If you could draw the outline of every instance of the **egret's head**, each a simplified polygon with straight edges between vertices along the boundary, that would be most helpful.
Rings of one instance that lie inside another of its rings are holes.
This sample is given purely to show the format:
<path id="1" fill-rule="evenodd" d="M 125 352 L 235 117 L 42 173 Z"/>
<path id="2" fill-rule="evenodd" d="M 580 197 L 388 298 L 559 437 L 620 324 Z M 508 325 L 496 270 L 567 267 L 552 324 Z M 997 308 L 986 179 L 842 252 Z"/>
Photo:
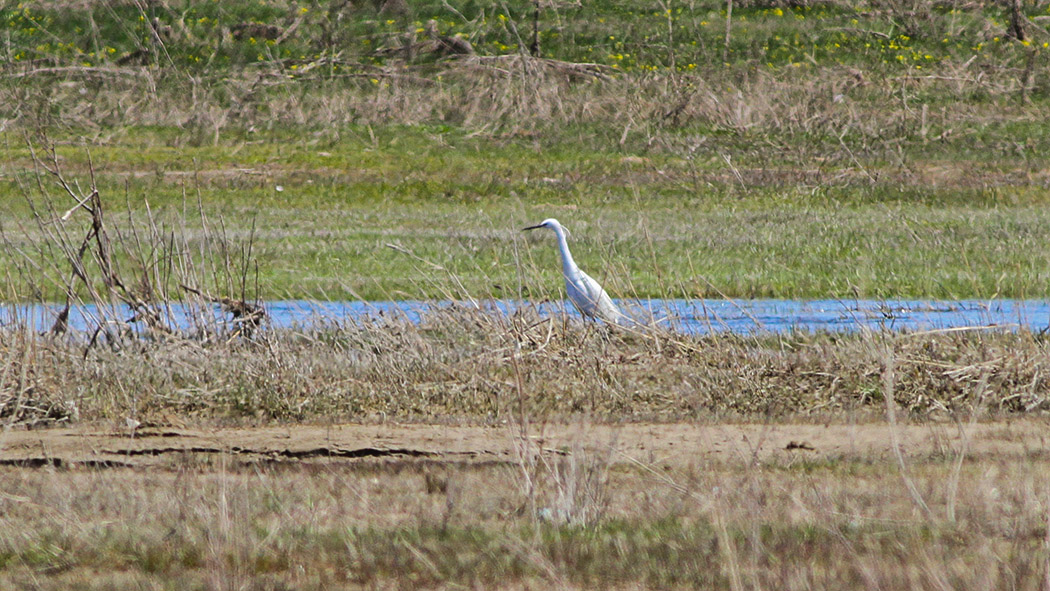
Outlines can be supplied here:
<path id="1" fill-rule="evenodd" d="M 561 226 L 557 219 L 550 218 L 545 220 L 539 224 L 532 226 L 527 227 L 522 230 L 525 231 L 532 230 L 540 228 L 548 228 L 554 230 L 561 227 Z"/>

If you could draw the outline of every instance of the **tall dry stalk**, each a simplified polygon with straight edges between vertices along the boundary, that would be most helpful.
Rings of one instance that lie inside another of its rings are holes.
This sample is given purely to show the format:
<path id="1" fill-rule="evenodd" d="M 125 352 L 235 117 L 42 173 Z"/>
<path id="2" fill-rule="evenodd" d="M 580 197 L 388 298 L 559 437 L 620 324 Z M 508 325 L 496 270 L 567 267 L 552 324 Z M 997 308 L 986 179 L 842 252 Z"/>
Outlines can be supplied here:
<path id="1" fill-rule="evenodd" d="M 726 0 L 726 9 L 725 32 L 723 52 L 723 62 L 728 62 L 728 59 L 730 48 L 733 4 L 733 0 Z"/>
<path id="2" fill-rule="evenodd" d="M 897 420 L 897 404 L 895 398 L 895 356 L 891 346 L 884 346 L 882 350 L 883 367 L 882 374 L 883 395 L 886 407 L 886 413 L 890 429 L 891 444 L 902 479 L 914 503 L 928 523 L 933 521 L 933 514 L 909 474 L 907 465 L 902 450 Z"/>
<path id="3" fill-rule="evenodd" d="M 956 507 L 959 485 L 963 464 L 966 459 L 969 450 L 970 440 L 967 430 L 972 431 L 976 424 L 978 416 L 983 405 L 988 385 L 988 375 L 982 372 L 978 383 L 975 388 L 970 407 L 968 424 L 964 425 L 960 418 L 956 418 L 955 422 L 960 438 L 960 447 L 954 451 L 956 457 L 946 487 L 946 519 L 953 524 L 956 520 Z"/>

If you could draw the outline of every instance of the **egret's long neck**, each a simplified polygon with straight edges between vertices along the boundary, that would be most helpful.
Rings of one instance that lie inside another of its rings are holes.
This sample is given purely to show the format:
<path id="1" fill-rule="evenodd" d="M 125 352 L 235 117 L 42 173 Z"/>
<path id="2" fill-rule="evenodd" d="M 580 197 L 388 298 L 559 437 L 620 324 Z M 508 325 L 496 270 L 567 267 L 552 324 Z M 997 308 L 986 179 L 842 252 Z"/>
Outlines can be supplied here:
<path id="1" fill-rule="evenodd" d="M 561 256 L 564 275 L 569 276 L 573 275 L 577 272 L 577 268 L 575 264 L 571 253 L 568 246 L 565 230 L 558 224 L 553 229 L 557 236 L 558 246 Z"/>

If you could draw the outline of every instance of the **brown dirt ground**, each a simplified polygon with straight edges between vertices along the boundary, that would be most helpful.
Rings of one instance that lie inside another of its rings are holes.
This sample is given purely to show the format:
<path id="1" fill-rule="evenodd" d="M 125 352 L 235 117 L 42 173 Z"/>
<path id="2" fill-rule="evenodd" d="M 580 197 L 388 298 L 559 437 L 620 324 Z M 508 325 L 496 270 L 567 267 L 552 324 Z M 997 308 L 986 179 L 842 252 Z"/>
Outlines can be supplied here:
<path id="1" fill-rule="evenodd" d="M 243 428 L 140 428 L 135 431 L 94 426 L 41 430 L 12 430 L 0 434 L 0 466 L 31 467 L 91 467 L 164 468 L 184 464 L 187 458 L 208 458 L 226 454 L 244 463 L 345 463 L 372 461 L 484 464 L 514 462 L 521 432 L 517 426 L 473 426 L 382 423 L 321 426 L 298 425 Z M 552 454 L 576 446 L 595 449 L 616 449 L 616 462 L 640 462 L 649 466 L 677 467 L 699 463 L 734 464 L 801 457 L 815 461 L 862 456 L 869 461 L 893 460 L 892 429 L 887 423 L 872 422 L 855 424 L 709 424 L 697 423 L 604 425 L 581 423 L 529 426 L 530 439 Z M 965 449 L 968 457 L 1015 457 L 1047 454 L 1050 418 L 1029 418 L 960 424 L 935 422 L 901 425 L 895 429 L 904 454 L 913 457 L 933 457 Z"/>

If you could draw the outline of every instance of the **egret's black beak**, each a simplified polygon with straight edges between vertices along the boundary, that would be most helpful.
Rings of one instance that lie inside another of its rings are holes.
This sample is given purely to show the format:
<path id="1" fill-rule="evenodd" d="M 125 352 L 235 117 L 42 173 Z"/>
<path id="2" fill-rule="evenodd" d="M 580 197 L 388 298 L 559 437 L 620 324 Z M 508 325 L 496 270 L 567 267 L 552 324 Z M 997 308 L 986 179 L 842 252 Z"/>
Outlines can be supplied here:
<path id="1" fill-rule="evenodd" d="M 538 224 L 540 225 L 536 225 L 528 227 L 522 229 L 522 231 L 526 231 L 546 227 L 542 224 Z"/>

